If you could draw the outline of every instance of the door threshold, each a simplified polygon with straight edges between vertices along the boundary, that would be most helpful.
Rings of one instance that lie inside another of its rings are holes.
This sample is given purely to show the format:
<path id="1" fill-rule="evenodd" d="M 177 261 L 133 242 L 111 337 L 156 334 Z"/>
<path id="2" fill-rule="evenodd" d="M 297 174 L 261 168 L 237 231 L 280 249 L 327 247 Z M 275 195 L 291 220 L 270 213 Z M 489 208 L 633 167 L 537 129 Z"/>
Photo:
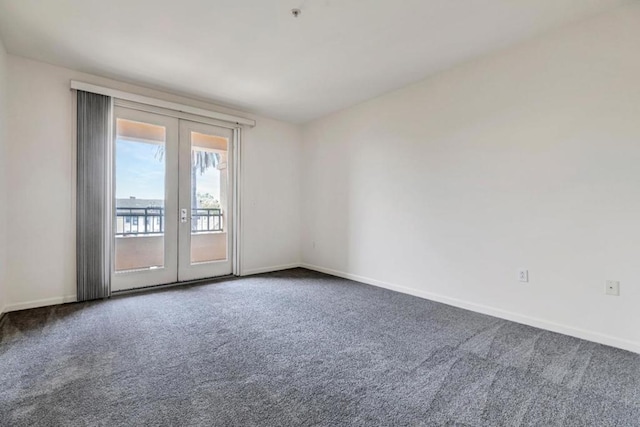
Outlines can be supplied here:
<path id="1" fill-rule="evenodd" d="M 231 279 L 239 277 L 232 274 L 230 275 L 220 276 L 209 278 L 178 282 L 169 283 L 169 284 L 154 285 L 136 288 L 114 291 L 110 294 L 113 296 L 117 296 L 137 293 L 181 286 L 196 285 L 201 285 L 214 283 L 219 281 Z"/>

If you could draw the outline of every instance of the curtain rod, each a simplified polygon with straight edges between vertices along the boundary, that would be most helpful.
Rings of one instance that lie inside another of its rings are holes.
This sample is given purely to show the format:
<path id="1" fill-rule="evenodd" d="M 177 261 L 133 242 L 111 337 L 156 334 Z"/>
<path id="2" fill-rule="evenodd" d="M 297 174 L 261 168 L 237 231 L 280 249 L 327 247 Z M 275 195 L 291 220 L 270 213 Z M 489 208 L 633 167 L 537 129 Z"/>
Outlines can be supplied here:
<path id="1" fill-rule="evenodd" d="M 203 109 L 182 104 L 158 99 L 100 86 L 73 80 L 71 80 L 71 89 L 85 91 L 120 99 L 163 108 L 205 117 L 252 127 L 256 126 L 255 120 L 218 112 Z"/>

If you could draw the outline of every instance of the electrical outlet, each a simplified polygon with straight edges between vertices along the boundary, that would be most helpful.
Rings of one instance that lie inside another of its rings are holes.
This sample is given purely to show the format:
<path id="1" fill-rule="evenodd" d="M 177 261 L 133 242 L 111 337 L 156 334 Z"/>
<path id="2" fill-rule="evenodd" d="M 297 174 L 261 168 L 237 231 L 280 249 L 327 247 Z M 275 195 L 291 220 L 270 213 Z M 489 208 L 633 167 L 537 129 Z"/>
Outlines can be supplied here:
<path id="1" fill-rule="evenodd" d="M 615 296 L 619 296 L 620 294 L 620 283 L 619 281 L 607 280 L 605 283 L 605 293 L 606 295 Z"/>
<path id="2" fill-rule="evenodd" d="M 521 282 L 525 283 L 529 282 L 529 275 L 528 270 L 519 270 L 518 274 L 518 278 L 519 282 Z"/>

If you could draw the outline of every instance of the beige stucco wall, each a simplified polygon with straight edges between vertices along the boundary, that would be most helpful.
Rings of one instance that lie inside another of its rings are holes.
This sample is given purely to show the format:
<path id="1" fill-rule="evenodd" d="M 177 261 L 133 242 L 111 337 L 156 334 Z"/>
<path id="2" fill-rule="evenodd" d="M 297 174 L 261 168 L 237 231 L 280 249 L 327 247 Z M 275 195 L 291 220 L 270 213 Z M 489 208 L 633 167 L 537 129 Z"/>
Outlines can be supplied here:
<path id="1" fill-rule="evenodd" d="M 147 268 L 150 266 L 163 266 L 164 253 L 163 236 L 137 236 L 135 237 L 117 237 L 116 242 L 115 261 L 116 271 L 120 271 Z M 227 250 L 226 246 L 227 240 L 227 233 L 203 233 L 191 235 L 192 243 L 192 254 L 191 261 L 194 263 L 226 259 Z"/>

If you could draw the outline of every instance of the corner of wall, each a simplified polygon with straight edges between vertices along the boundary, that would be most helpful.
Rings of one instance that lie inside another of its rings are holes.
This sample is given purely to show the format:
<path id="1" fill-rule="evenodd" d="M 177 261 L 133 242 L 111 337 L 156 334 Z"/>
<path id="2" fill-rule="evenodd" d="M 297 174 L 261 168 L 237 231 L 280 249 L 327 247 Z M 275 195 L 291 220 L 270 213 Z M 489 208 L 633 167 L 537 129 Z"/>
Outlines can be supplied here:
<path id="1" fill-rule="evenodd" d="M 619 9 L 442 72 L 422 81 L 306 124 L 303 129 L 303 154 L 302 261 L 304 267 L 633 351 L 640 352 L 638 271 L 633 268 L 640 253 L 635 237 L 640 235 L 640 226 L 631 213 L 640 211 L 636 184 L 640 176 L 635 160 L 640 154 L 637 108 L 640 92 L 629 90 L 640 71 L 640 58 L 633 54 L 640 32 L 640 6 Z M 620 280 L 627 292 L 616 299 L 604 294 L 604 282 L 610 279 Z M 531 269 L 531 278 L 526 287 L 516 279 L 520 267 Z"/>

